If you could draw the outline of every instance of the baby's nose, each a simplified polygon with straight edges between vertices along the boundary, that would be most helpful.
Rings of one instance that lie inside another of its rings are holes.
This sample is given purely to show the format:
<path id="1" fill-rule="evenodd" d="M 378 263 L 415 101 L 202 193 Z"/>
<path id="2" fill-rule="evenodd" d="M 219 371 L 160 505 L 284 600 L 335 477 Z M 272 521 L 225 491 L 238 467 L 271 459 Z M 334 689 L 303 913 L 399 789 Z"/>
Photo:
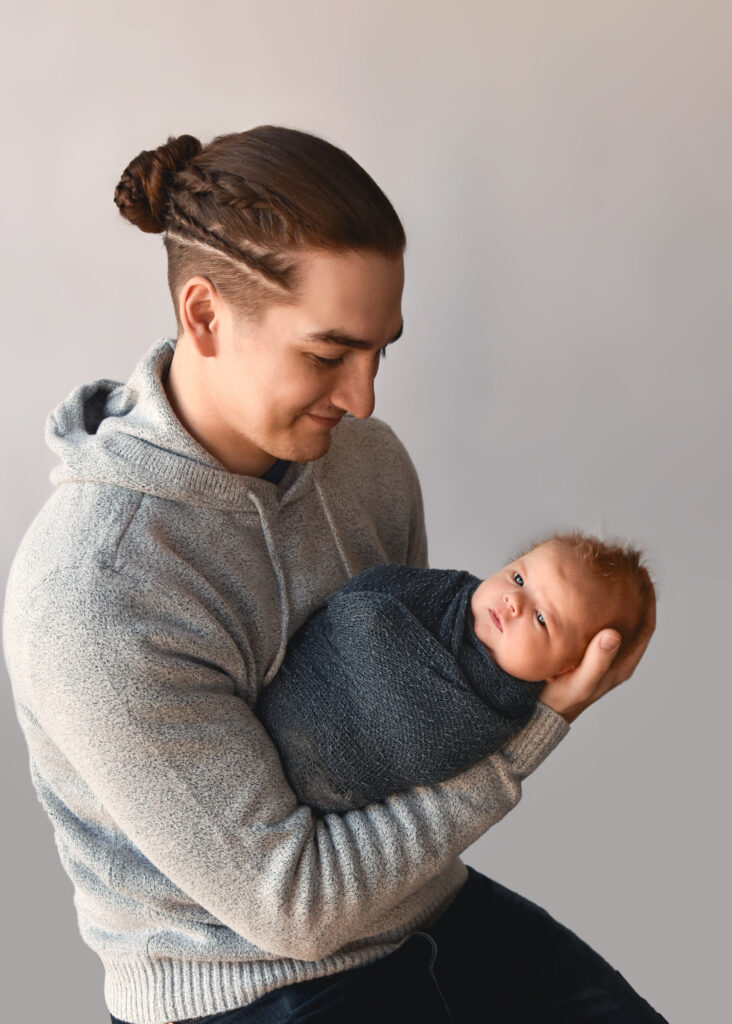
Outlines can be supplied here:
<path id="1" fill-rule="evenodd" d="M 519 592 L 507 592 L 504 596 L 504 603 L 506 606 L 507 613 L 513 615 L 519 615 L 521 608 L 521 600 Z"/>

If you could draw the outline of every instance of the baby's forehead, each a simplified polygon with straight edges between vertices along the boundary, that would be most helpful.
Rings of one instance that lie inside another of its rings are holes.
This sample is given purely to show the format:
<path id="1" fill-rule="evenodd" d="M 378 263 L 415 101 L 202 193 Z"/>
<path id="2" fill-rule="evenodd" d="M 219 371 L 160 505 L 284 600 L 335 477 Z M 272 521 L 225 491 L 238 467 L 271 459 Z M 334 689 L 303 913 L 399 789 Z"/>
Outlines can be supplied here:
<path id="1" fill-rule="evenodd" d="M 559 577 L 576 577 L 588 575 L 580 560 L 572 549 L 554 540 L 547 540 L 534 546 L 515 558 L 513 562 L 529 564 L 534 571 L 556 572 Z"/>
<path id="2" fill-rule="evenodd" d="M 556 540 L 552 539 L 539 543 L 514 561 L 518 564 L 526 562 L 526 568 L 539 574 L 544 585 L 550 587 L 554 584 L 573 591 L 586 600 L 586 607 L 579 613 L 589 620 L 595 616 L 599 608 L 605 608 L 617 601 L 624 588 L 621 580 L 605 578 L 580 558 L 572 548 Z"/>

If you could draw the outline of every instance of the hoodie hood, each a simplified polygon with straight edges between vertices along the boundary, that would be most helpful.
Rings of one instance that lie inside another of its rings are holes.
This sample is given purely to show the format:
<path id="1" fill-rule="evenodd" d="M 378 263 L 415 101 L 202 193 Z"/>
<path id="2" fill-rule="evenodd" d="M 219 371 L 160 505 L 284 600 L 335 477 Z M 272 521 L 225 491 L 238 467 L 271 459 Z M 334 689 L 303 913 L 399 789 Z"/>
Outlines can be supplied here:
<path id="1" fill-rule="evenodd" d="M 74 482 L 94 482 L 114 485 L 193 505 L 258 514 L 250 494 L 264 507 L 292 500 L 313 486 L 311 464 L 290 464 L 279 486 L 263 480 L 230 472 L 185 431 L 170 407 L 164 387 L 175 348 L 175 339 L 164 339 L 156 343 L 139 362 L 127 384 L 101 379 L 77 388 L 49 415 L 45 437 L 51 449 L 62 461 L 52 472 L 51 481 L 57 485 Z"/>
<path id="2" fill-rule="evenodd" d="M 233 511 L 248 518 L 258 519 L 278 588 L 280 608 L 280 630 L 278 650 L 264 677 L 265 685 L 274 676 L 283 658 L 289 633 L 290 607 L 287 584 L 277 551 L 272 525 L 279 507 L 314 490 L 328 528 L 349 576 L 350 567 L 321 486 L 316 483 L 310 464 L 291 463 L 279 484 L 230 472 L 186 432 L 172 411 L 163 386 L 176 348 L 174 339 L 164 339 L 156 343 L 141 360 L 126 385 L 104 379 L 77 388 L 49 417 L 46 433 L 47 443 L 62 461 L 50 474 L 54 485 L 84 482 L 114 485 L 172 501 L 213 510 Z"/>

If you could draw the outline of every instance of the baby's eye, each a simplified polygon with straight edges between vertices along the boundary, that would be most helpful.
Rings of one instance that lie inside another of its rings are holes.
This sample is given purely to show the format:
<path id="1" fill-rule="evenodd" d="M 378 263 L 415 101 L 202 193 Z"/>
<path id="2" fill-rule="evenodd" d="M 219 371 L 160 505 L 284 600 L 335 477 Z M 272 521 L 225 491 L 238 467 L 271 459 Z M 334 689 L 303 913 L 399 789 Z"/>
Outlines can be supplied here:
<path id="1" fill-rule="evenodd" d="M 522 587 L 524 586 L 524 582 L 523 578 L 520 573 L 514 572 L 512 576 L 513 580 L 518 586 Z"/>
<path id="2" fill-rule="evenodd" d="M 542 613 L 537 611 L 536 616 L 537 616 L 537 620 L 542 627 L 546 628 L 547 626 L 546 621 Z"/>

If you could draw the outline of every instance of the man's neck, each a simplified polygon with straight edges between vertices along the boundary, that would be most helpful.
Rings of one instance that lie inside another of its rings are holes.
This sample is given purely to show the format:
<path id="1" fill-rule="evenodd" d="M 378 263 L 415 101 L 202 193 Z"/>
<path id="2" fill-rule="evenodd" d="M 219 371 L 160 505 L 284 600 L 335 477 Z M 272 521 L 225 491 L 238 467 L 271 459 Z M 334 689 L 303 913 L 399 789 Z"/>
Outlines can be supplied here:
<path id="1" fill-rule="evenodd" d="M 225 429 L 217 415 L 215 402 L 209 397 L 207 382 L 198 362 L 190 353 L 190 347 L 183 338 L 178 341 L 164 386 L 167 398 L 173 412 L 185 430 L 230 472 L 248 476 L 261 477 L 272 469 L 279 460 L 249 443 L 241 436 L 234 437 L 231 432 Z"/>

